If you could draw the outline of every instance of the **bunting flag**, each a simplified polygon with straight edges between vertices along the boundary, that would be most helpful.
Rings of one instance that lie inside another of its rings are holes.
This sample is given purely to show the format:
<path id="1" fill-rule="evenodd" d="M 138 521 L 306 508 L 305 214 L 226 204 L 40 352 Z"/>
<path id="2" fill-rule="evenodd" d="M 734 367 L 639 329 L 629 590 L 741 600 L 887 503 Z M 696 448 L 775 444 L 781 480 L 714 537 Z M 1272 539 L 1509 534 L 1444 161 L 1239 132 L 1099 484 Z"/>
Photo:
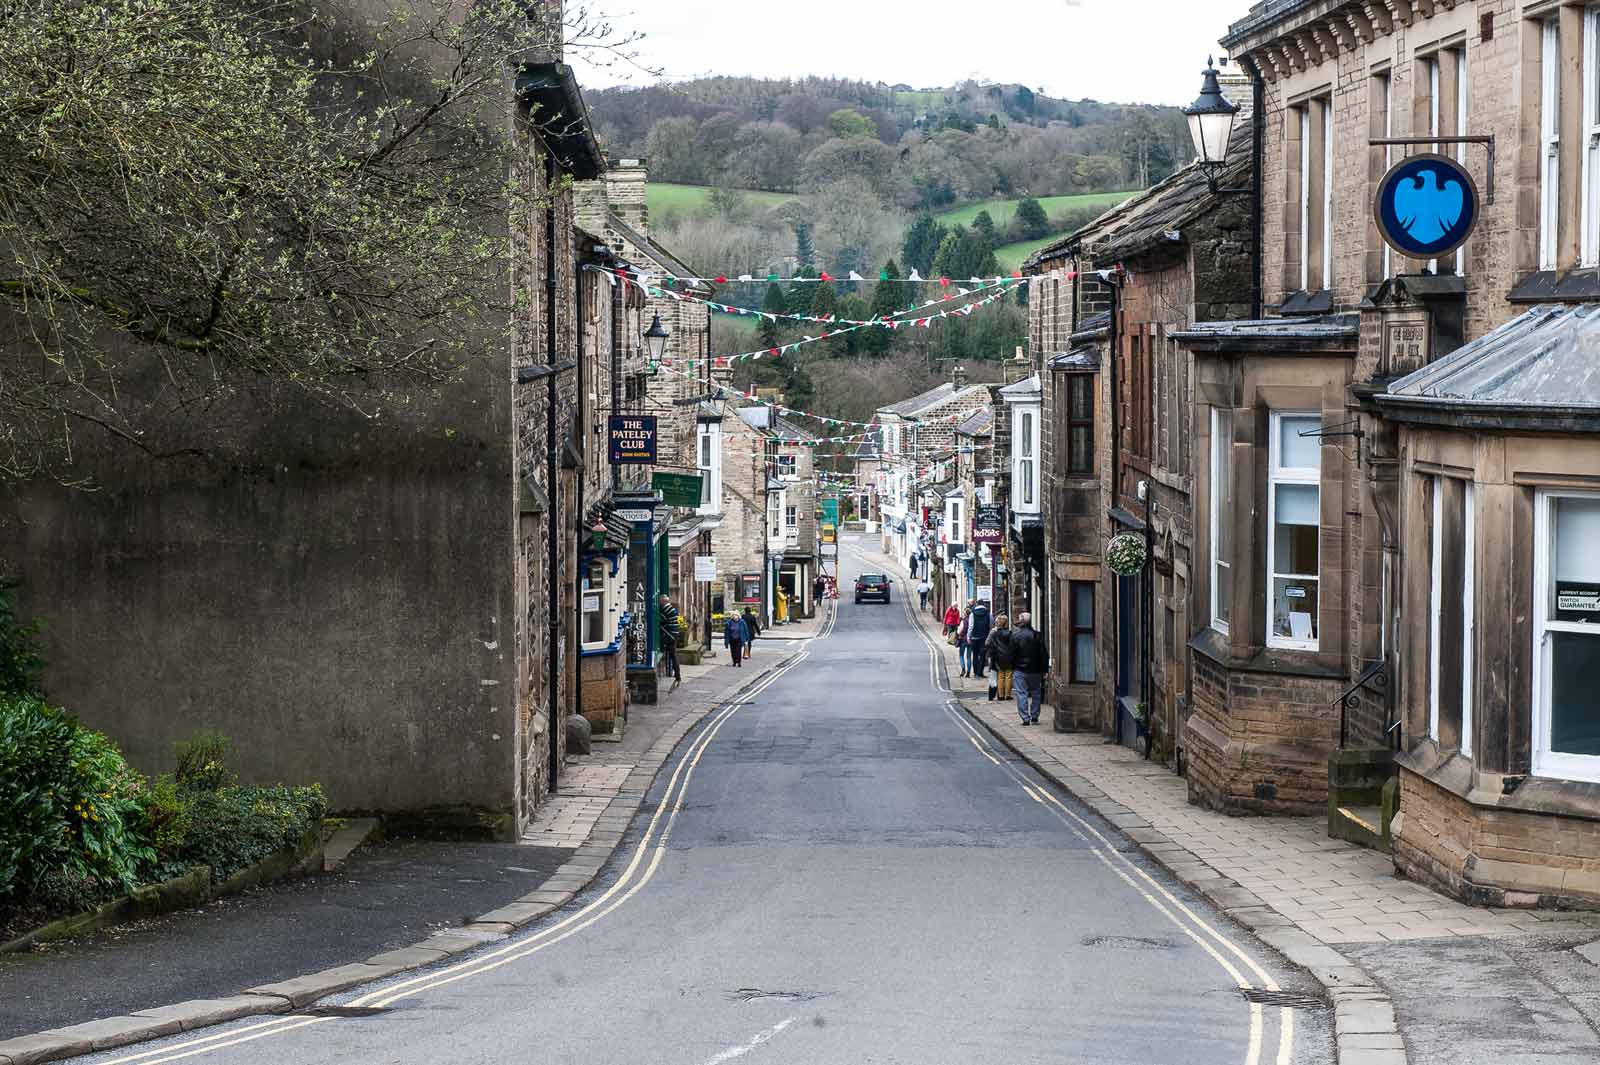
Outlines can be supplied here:
<path id="1" fill-rule="evenodd" d="M 706 381 L 692 370 L 688 372 L 680 371 L 664 362 L 657 367 L 668 373 L 704 384 L 713 389 L 718 398 L 725 396 L 735 396 L 769 408 L 780 415 L 800 417 L 816 420 L 826 425 L 875 429 L 881 426 L 880 421 L 863 422 L 837 418 L 762 400 L 757 393 L 743 391 L 732 386 Z M 972 417 L 974 412 L 958 412 L 938 417 L 918 420 L 913 424 L 928 426 L 957 423 Z"/>
<path id="2" fill-rule="evenodd" d="M 867 279 L 854 270 L 845 271 L 842 277 L 822 269 L 814 276 L 783 277 L 774 271 L 759 276 L 748 272 L 734 274 L 724 273 L 713 276 L 678 275 L 657 271 L 620 268 L 614 271 L 589 264 L 585 269 L 592 269 L 646 285 L 658 282 L 667 287 L 690 284 L 768 283 L 803 284 L 838 282 L 863 282 Z M 990 284 L 1005 280 L 1022 280 L 1026 277 L 1061 278 L 1071 279 L 1077 273 L 1057 270 L 1028 275 L 1019 270 L 1003 275 L 957 279 L 942 276 L 923 278 L 915 268 L 906 278 L 889 277 L 886 271 L 880 271 L 877 280 L 893 283 L 937 283 L 945 287 L 955 283 Z"/>

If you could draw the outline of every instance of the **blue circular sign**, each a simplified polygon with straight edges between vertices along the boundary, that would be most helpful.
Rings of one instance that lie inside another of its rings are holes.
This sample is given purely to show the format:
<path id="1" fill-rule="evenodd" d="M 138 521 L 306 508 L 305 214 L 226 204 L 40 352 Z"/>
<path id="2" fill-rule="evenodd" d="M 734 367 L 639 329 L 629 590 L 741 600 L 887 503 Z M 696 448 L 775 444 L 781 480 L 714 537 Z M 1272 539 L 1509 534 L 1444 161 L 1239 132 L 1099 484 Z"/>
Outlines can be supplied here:
<path id="1" fill-rule="evenodd" d="M 1379 232 L 1384 241 L 1401 254 L 1418 259 L 1438 258 L 1453 252 L 1467 240 L 1479 217 L 1479 199 L 1476 185 L 1470 174 L 1455 160 L 1435 153 L 1406 157 L 1390 169 L 1379 184 L 1373 208 Z"/>

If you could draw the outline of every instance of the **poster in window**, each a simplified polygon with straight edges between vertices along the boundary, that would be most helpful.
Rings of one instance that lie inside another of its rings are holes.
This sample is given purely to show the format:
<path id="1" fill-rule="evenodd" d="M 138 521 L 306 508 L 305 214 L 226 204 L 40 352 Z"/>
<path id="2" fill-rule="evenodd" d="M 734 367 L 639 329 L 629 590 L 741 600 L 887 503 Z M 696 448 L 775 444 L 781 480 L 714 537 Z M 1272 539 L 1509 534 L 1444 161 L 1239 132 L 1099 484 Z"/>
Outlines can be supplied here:
<path id="1" fill-rule="evenodd" d="M 740 575 L 738 583 L 738 598 L 740 603 L 761 603 L 761 575 L 757 573 L 747 573 Z"/>
<path id="2" fill-rule="evenodd" d="M 1600 623 L 1600 584 L 1574 581 L 1556 581 L 1554 619 L 1559 621 Z"/>

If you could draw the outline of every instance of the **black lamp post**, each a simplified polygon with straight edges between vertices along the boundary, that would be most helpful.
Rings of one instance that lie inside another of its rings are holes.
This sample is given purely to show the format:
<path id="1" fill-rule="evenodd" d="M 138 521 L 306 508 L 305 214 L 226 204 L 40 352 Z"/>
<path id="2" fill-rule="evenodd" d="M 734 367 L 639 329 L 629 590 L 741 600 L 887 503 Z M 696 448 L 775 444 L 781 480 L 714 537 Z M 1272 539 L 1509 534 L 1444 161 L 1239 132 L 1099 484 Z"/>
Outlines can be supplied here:
<path id="1" fill-rule="evenodd" d="M 1201 91 L 1195 101 L 1181 110 L 1187 119 L 1192 141 L 1200 164 L 1206 174 L 1210 191 L 1214 193 L 1249 192 L 1250 188 L 1222 189 L 1217 187 L 1215 176 L 1226 163 L 1233 130 L 1240 108 L 1223 95 L 1218 82 L 1218 73 L 1210 56 L 1203 72 Z"/>

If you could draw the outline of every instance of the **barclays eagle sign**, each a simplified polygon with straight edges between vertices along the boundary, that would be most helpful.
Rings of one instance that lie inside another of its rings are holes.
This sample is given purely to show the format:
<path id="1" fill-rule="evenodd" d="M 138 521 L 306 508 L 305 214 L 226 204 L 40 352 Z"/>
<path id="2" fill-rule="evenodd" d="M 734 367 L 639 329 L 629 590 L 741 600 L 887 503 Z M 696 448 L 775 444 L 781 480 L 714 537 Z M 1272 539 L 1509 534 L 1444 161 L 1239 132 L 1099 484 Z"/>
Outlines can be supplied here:
<path id="1" fill-rule="evenodd" d="M 1431 259 L 1445 256 L 1463 245 L 1478 221 L 1480 203 L 1477 188 L 1470 174 L 1459 163 L 1443 155 L 1427 154 L 1408 157 L 1392 167 L 1380 182 L 1373 209 L 1381 237 L 1395 250 L 1414 259 Z"/>

